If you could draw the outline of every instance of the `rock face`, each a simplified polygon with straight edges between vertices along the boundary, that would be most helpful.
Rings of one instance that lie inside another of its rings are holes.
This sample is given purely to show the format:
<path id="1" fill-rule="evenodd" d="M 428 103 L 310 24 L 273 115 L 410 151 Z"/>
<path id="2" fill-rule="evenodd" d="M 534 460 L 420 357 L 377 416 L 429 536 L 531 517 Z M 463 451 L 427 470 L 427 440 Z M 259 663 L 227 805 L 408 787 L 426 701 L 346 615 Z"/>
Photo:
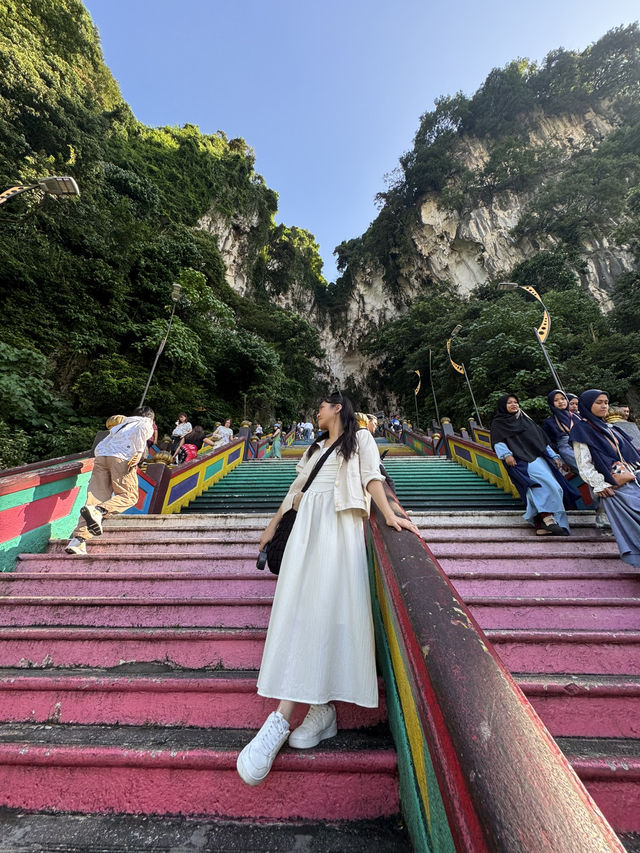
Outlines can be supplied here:
<path id="1" fill-rule="evenodd" d="M 230 221 L 212 210 L 198 221 L 198 228 L 208 232 L 216 237 L 218 248 L 221 254 L 225 267 L 226 280 L 231 287 L 242 296 L 246 295 L 249 288 L 249 284 L 247 272 L 247 264 L 249 245 L 249 236 L 251 232 L 258 224 L 257 216 L 253 219 L 238 216 L 234 216 Z"/>
<path id="2" fill-rule="evenodd" d="M 552 250 L 558 242 L 550 235 L 516 238 L 512 232 L 528 208 L 534 193 L 509 191 L 495 194 L 489 200 L 459 212 L 442 206 L 437 194 L 424 195 L 416 208 L 416 224 L 411 235 L 414 251 L 413 256 L 402 269 L 404 304 L 408 304 L 425 293 L 432 282 L 446 282 L 464 295 L 487 281 L 507 278 L 514 266 L 542 250 Z M 323 346 L 327 354 L 326 365 L 330 381 L 342 384 L 350 375 L 358 382 L 372 366 L 359 350 L 359 342 L 363 335 L 402 312 L 403 304 L 391 300 L 385 287 L 383 271 L 373 262 L 351 272 L 355 283 L 348 305 L 338 314 L 328 317 L 318 310 L 311 293 L 299 289 L 279 297 L 275 302 L 302 314 L 319 329 Z M 583 115 L 548 116 L 541 114 L 529 134 L 529 147 L 553 149 L 561 169 L 570 163 L 573 155 L 595 149 L 619 124 L 616 116 L 607 112 L 606 104 L 599 114 L 590 109 Z M 583 286 L 595 296 L 604 310 L 611 308 L 609 293 L 617 276 L 634 268 L 632 255 L 602 236 L 594 236 L 582 244 L 582 257 L 586 270 L 581 276 Z M 215 234 L 226 265 L 228 283 L 243 296 L 250 290 L 245 261 L 248 234 L 255 223 L 244 221 L 223 222 L 213 214 L 201 219 L 200 226 Z M 468 137 L 460 141 L 456 157 L 468 170 L 479 173 L 490 158 L 489 146 L 484 140 Z"/>

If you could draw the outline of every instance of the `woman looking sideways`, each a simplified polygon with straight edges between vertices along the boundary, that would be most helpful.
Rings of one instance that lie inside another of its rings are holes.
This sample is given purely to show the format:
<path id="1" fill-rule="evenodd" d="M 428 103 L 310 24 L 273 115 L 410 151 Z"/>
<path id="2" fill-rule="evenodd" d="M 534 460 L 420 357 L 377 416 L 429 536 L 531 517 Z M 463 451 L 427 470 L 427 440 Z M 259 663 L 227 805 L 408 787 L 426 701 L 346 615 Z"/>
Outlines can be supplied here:
<path id="1" fill-rule="evenodd" d="M 609 398 L 606 392 L 591 388 L 579 396 L 579 409 L 582 419 L 572 430 L 572 440 L 580 475 L 602 501 L 603 506 L 609 520 L 624 562 L 634 566 L 640 566 L 640 483 L 638 469 L 640 465 L 640 456 L 626 436 L 605 422 L 609 407 Z M 628 470 L 628 482 L 619 485 L 613 472 L 622 472 Z"/>
<path id="2" fill-rule="evenodd" d="M 552 466 L 558 469 L 562 466 L 561 458 L 548 444 L 542 429 L 521 410 L 516 395 L 506 394 L 498 399 L 496 414 L 491 424 L 491 442 L 498 457 L 506 464 L 508 473 L 526 504 L 524 519 L 535 526 L 537 535 L 569 535 L 569 524 L 563 503 L 563 497 L 569 491 L 572 503 L 579 495 L 571 490 L 560 474 L 555 475 Z"/>
<path id="3" fill-rule="evenodd" d="M 554 446 L 564 462 L 573 472 L 577 474 L 577 465 L 570 439 L 571 430 L 578 419 L 574 417 L 569 408 L 569 401 L 567 396 L 561 389 L 555 389 L 549 393 L 547 398 L 551 414 L 544 422 L 543 428 L 552 446 Z"/>
<path id="4" fill-rule="evenodd" d="M 375 440 L 365 428 L 358 431 L 351 402 L 338 392 L 323 399 L 318 412 L 318 425 L 323 432 L 306 451 L 296 468 L 298 474 L 283 502 L 260 538 L 260 550 L 272 539 L 281 516 L 291 508 L 297 508 L 297 517 L 284 551 L 258 679 L 258 694 L 280 701 L 251 742 L 240 753 L 236 766 L 243 781 L 255 786 L 265 779 L 277 754 L 288 738 L 292 748 L 310 748 L 338 733 L 333 699 L 368 707 L 378 707 L 378 697 L 373 628 L 366 551 L 363 528 L 372 497 L 390 527 L 419 532 L 413 523 L 392 513 L 383 488 L 379 454 Z M 297 702 L 311 705 L 303 723 L 291 733 L 289 724 Z M 338 441 L 306 492 L 301 491 L 316 462 Z"/>

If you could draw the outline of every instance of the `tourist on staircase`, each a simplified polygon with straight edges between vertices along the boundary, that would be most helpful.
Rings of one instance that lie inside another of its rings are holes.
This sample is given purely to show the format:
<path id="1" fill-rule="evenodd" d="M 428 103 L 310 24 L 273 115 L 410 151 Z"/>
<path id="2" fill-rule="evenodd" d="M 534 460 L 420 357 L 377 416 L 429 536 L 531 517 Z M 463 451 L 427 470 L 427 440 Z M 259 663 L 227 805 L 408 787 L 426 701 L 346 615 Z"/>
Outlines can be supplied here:
<path id="1" fill-rule="evenodd" d="M 172 446 L 171 449 L 172 454 L 175 453 L 181 438 L 192 430 L 192 425 L 187 419 L 187 413 L 181 412 L 178 416 L 171 437 Z"/>
<path id="2" fill-rule="evenodd" d="M 578 396 L 572 393 L 567 392 L 568 408 L 572 415 L 579 420 L 580 416 L 578 412 Z"/>
<path id="3" fill-rule="evenodd" d="M 622 561 L 640 568 L 640 455 L 626 436 L 604 420 L 608 414 L 609 400 L 608 394 L 595 388 L 582 393 L 579 398 L 579 409 L 582 419 L 572 430 L 572 440 L 580 475 L 601 499 L 619 548 Z"/>
<path id="4" fill-rule="evenodd" d="M 281 450 L 281 439 L 282 435 L 281 426 L 279 423 L 275 423 L 272 434 L 272 443 L 273 447 L 272 454 L 272 458 L 282 459 Z"/>
<path id="5" fill-rule="evenodd" d="M 616 430 L 623 432 L 633 445 L 636 451 L 640 452 L 640 429 L 636 423 L 630 419 L 630 412 L 629 407 L 624 404 L 614 404 L 609 406 L 609 413 L 606 419 L 607 423 L 615 425 Z"/>
<path id="6" fill-rule="evenodd" d="M 545 421 L 543 427 L 551 445 L 561 457 L 565 464 L 573 473 L 577 473 L 577 465 L 570 439 L 570 433 L 573 426 L 578 420 L 571 412 L 569 408 L 569 401 L 567 395 L 561 389 L 555 389 L 549 393 L 547 399 L 551 414 Z"/>
<path id="7" fill-rule="evenodd" d="M 103 521 L 107 515 L 121 513 L 137 503 L 139 493 L 137 464 L 147 448 L 146 442 L 153 434 L 154 411 L 148 407 L 139 407 L 134 414 L 112 428 L 108 435 L 95 448 L 95 462 L 88 486 L 86 503 L 80 510 L 81 518 L 65 550 L 69 554 L 86 555 L 86 541 L 101 534 Z"/>
<path id="8" fill-rule="evenodd" d="M 260 538 L 261 551 L 272 538 L 283 513 L 297 508 L 297 517 L 283 554 L 258 681 L 258 694 L 279 700 L 278 708 L 270 714 L 256 736 L 241 752 L 236 763 L 240 777 L 251 786 L 264 781 L 276 756 L 287 739 L 293 748 L 310 748 L 337 733 L 336 714 L 333 699 L 373 708 L 378 706 L 378 696 L 373 627 L 364 530 L 372 496 L 389 526 L 397 530 L 408 529 L 419 535 L 416 525 L 393 513 L 383 489 L 377 445 L 367 430 L 358 430 L 351 402 L 338 392 L 324 398 L 318 412 L 318 424 L 322 432 L 296 465 L 298 474 L 282 504 Z M 289 723 L 297 702 L 311 705 L 303 723 L 291 733 Z M 307 492 L 301 492 L 312 470 L 323 455 L 327 456 Z"/>
<path id="9" fill-rule="evenodd" d="M 215 443 L 213 444 L 213 448 L 217 449 L 230 443 L 233 438 L 233 431 L 231 427 L 232 419 L 228 418 L 224 421 L 224 425 L 217 426 L 211 437 Z"/>
<path id="10" fill-rule="evenodd" d="M 506 464 L 508 473 L 527 507 L 523 518 L 534 526 L 538 535 L 569 535 L 569 524 L 564 504 L 573 505 L 580 495 L 567 482 L 559 470 L 562 466 L 562 459 L 547 443 L 546 436 L 540 427 L 520 409 L 517 397 L 512 394 L 505 394 L 498 400 L 496 413 L 491 424 L 491 442 L 498 457 Z"/>
<path id="11" fill-rule="evenodd" d="M 212 444 L 210 440 L 205 439 L 205 433 L 202 426 L 196 425 L 192 430 L 181 438 L 173 457 L 178 464 L 184 464 L 195 459 L 199 451 L 205 442 Z"/>

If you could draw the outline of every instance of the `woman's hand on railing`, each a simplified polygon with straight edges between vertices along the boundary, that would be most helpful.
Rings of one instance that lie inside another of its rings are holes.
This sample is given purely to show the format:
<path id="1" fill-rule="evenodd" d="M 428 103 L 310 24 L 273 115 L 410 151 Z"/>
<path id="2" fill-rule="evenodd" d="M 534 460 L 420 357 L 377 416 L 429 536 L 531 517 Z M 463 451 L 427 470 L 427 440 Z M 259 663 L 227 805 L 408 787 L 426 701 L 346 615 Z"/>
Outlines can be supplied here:
<path id="1" fill-rule="evenodd" d="M 419 536 L 421 536 L 419 529 L 412 521 L 402 516 L 392 514 L 385 517 L 386 524 L 394 529 L 398 531 L 405 529 Z"/>

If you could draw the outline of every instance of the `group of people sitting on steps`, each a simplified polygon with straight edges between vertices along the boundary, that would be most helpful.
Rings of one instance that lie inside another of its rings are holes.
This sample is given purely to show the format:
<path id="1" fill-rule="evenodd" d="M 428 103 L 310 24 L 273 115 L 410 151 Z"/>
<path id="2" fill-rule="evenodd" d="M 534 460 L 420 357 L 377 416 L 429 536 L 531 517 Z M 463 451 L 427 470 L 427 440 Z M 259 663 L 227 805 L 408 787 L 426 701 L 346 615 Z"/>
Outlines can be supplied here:
<path id="1" fill-rule="evenodd" d="M 610 526 L 618 544 L 622 560 L 634 566 L 640 566 L 640 429 L 630 420 L 627 406 L 610 407 L 608 393 L 592 388 L 577 396 L 555 388 L 548 395 L 550 414 L 542 429 L 522 410 L 516 394 L 504 394 L 498 401 L 496 413 L 491 424 L 491 442 L 496 454 L 504 463 L 511 479 L 526 505 L 524 518 L 534 526 L 538 535 L 570 535 L 570 529 L 566 508 L 574 508 L 581 496 L 566 478 L 569 473 L 579 475 L 589 488 L 596 512 L 596 524 L 600 527 Z"/>

